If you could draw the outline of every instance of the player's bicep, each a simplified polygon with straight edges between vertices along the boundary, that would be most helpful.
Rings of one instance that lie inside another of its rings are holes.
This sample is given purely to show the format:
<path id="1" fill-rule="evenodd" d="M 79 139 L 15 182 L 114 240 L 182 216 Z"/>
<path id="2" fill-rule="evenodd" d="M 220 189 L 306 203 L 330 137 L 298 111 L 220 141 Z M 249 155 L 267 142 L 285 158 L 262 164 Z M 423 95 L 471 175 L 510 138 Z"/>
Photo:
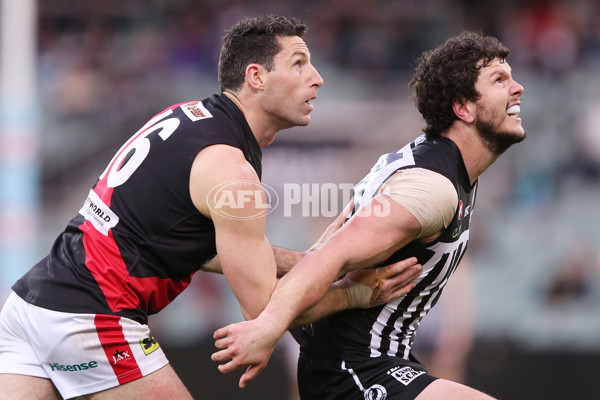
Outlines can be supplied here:
<path id="1" fill-rule="evenodd" d="M 191 167 L 189 186 L 190 196 L 197 209 L 204 215 L 211 218 L 211 213 L 220 209 L 225 212 L 232 208 L 234 212 L 242 212 L 254 205 L 258 204 L 256 197 L 256 192 L 262 192 L 262 187 L 255 171 L 245 158 L 240 149 L 228 145 L 219 144 L 206 147 L 198 153 Z M 238 198 L 233 198 L 234 190 Z"/>
<path id="2" fill-rule="evenodd" d="M 244 157 L 240 150 L 226 145 L 215 145 L 202 150 L 195 159 L 190 178 L 190 193 L 192 200 L 200 212 L 212 220 L 215 228 L 216 246 L 222 271 L 238 300 L 245 318 L 255 318 L 267 303 L 276 282 L 276 269 L 273 254 L 265 233 L 266 215 L 267 211 L 264 191 L 256 173 Z"/>

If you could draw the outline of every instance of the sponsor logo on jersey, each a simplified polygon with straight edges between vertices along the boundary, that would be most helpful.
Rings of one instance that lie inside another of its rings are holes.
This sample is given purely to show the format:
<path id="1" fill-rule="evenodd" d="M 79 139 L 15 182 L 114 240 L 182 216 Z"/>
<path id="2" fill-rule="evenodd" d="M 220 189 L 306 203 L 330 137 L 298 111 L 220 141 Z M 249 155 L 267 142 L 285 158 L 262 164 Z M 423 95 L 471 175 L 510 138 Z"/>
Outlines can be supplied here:
<path id="1" fill-rule="evenodd" d="M 377 384 L 378 385 L 374 385 L 364 391 L 364 399 L 367 400 L 385 400 L 387 397 L 387 393 L 386 389 L 382 386 Z"/>
<path id="2" fill-rule="evenodd" d="M 82 363 L 70 365 L 65 365 L 57 363 L 51 363 L 47 364 L 51 367 L 51 371 L 59 371 L 76 372 L 96 368 L 99 364 L 95 361 L 90 361 Z"/>
<path id="3" fill-rule="evenodd" d="M 116 365 L 118 362 L 131 358 L 131 356 L 128 351 L 121 351 L 117 349 L 115 354 L 112 355 L 113 365 Z"/>
<path id="4" fill-rule="evenodd" d="M 140 340 L 140 344 L 145 355 L 148 355 L 158 349 L 160 346 L 159 344 L 154 337 L 147 337 L 149 338 L 142 339 Z"/>
<path id="5" fill-rule="evenodd" d="M 461 220 L 463 216 L 463 202 L 461 199 L 459 202 L 459 206 L 458 219 Z"/>
<path id="6" fill-rule="evenodd" d="M 424 371 L 418 371 L 408 366 L 401 367 L 397 366 L 392 368 L 388 370 L 387 374 L 392 376 L 399 382 L 406 386 L 407 386 L 415 379 L 419 376 L 425 373 Z"/>
<path id="7" fill-rule="evenodd" d="M 212 114 L 208 111 L 200 101 L 193 101 L 180 106 L 183 111 L 189 119 L 195 122 L 202 119 L 208 118 L 212 118 Z"/>
<path id="8" fill-rule="evenodd" d="M 79 211 L 80 214 L 84 216 L 86 220 L 91 222 L 95 229 L 102 233 L 103 235 L 107 236 L 110 229 L 115 227 L 118 224 L 119 220 L 118 216 L 107 206 L 93 190 L 90 190 L 87 198 L 86 198 L 82 207 Z"/>

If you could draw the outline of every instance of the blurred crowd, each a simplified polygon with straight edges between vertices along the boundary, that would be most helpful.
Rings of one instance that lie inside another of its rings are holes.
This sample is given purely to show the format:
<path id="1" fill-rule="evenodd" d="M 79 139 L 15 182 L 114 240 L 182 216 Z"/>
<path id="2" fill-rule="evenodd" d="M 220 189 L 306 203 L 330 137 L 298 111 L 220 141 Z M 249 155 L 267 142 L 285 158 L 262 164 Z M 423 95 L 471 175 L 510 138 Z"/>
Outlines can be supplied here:
<path id="1" fill-rule="evenodd" d="M 224 31 L 240 17 L 269 12 L 297 16 L 309 24 L 307 39 L 315 64 L 326 80 L 318 104 L 353 99 L 353 107 L 387 104 L 399 107 L 410 103 L 407 85 L 417 55 L 466 28 L 498 36 L 511 50 L 510 62 L 515 78 L 525 86 L 522 109 L 523 123 L 529 135 L 525 143 L 512 149 L 483 177 L 472 246 L 471 261 L 479 304 L 478 316 L 487 323 L 479 323 L 481 334 L 531 333 L 525 317 L 510 333 L 506 322 L 529 311 L 539 319 L 561 307 L 566 312 L 598 306 L 598 233 L 593 234 L 599 218 L 583 201 L 597 202 L 600 173 L 600 118 L 595 110 L 600 106 L 600 80 L 595 72 L 600 65 L 600 3 L 590 0 L 517 1 L 435 0 L 307 0 L 290 2 L 277 0 L 244 1 L 240 0 L 107 0 L 91 2 L 72 0 L 45 0 L 39 2 L 38 94 L 42 115 L 43 194 L 45 207 L 57 207 L 82 183 L 81 198 L 115 150 L 149 118 L 169 105 L 218 92 L 216 68 L 219 48 Z M 265 152 L 266 169 L 277 169 L 276 163 L 295 163 L 306 181 L 323 179 L 318 171 L 335 171 L 336 158 L 351 151 L 371 165 L 376 152 L 361 156 L 355 144 L 365 142 L 365 131 L 344 127 L 345 141 L 328 146 L 327 161 L 320 158 L 324 151 L 319 140 L 313 140 L 308 147 L 292 143 Z M 190 304 L 175 306 L 169 318 L 186 324 L 191 337 L 222 323 L 218 316 L 229 315 L 231 320 L 240 319 L 232 298 L 218 299 L 225 289 L 223 282 L 201 277 L 188 298 L 223 312 L 203 311 L 207 316 L 196 320 L 177 317 L 189 313 Z M 299 230 L 307 237 L 293 241 L 287 221 L 276 220 L 270 228 L 285 243 L 304 247 L 325 223 Z M 384 128 L 389 134 L 388 152 L 403 144 L 394 134 L 410 126 L 410 132 L 400 132 L 407 140 L 418 135 L 411 121 Z M 335 131 L 340 121 L 328 119 L 324 131 Z M 507 301 L 502 311 L 496 309 L 499 298 Z M 600 346 L 600 339 L 589 339 L 589 346 Z M 551 331 L 547 336 L 561 339 L 561 332 Z M 332 176 L 353 181 L 361 176 Z M 586 256 L 572 260 L 572 251 Z M 563 334 L 572 340 L 574 329 Z M 548 322 L 548 329 L 560 329 Z"/>
<path id="2" fill-rule="evenodd" d="M 570 121 L 569 110 L 570 80 L 581 70 L 593 70 L 600 62 L 600 29 L 597 23 L 600 7 L 597 2 L 584 0 L 525 1 L 409 0 L 331 0 L 325 1 L 307 0 L 300 2 L 220 0 L 176 0 L 172 1 L 110 0 L 99 2 L 82 2 L 74 0 L 46 0 L 39 3 L 39 93 L 44 113 L 45 184 L 65 183 L 81 160 L 102 159 L 150 114 L 174 102 L 206 95 L 207 91 L 217 91 L 216 72 L 219 44 L 225 29 L 241 16 L 272 12 L 296 16 L 306 21 L 310 27 L 307 40 L 318 66 L 326 65 L 346 75 L 346 79 L 362 83 L 365 96 L 382 96 L 404 100 L 411 67 L 419 54 L 462 29 L 475 29 L 498 36 L 512 51 L 510 62 L 518 78 L 530 73 L 543 90 L 550 86 L 556 91 L 549 100 L 563 108 L 560 120 L 552 123 L 559 129 L 562 123 L 573 134 L 569 149 L 563 149 L 555 156 L 572 167 L 569 171 L 555 171 L 559 178 L 575 173 L 591 179 L 598 179 L 599 142 L 591 131 L 597 122 L 590 114 L 591 121 Z M 548 118 L 546 114 L 541 106 L 540 119 Z M 581 90 L 592 89 L 584 81 Z M 585 112 L 581 106 L 575 112 Z"/>

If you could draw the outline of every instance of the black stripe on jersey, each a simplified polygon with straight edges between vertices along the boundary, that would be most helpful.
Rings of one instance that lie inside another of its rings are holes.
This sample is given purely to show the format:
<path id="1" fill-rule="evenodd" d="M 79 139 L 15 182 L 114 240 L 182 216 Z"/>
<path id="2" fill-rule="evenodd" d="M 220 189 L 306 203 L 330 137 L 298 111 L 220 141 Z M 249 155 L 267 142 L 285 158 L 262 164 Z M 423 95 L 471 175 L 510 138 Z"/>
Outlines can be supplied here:
<path id="1" fill-rule="evenodd" d="M 439 260 L 425 278 L 420 281 L 413 290 L 418 295 L 414 296 L 408 296 L 400 302 L 397 308 L 390 316 L 389 320 L 381 334 L 381 343 L 379 351 L 382 353 L 391 353 L 391 335 L 395 329 L 395 322 L 403 317 L 402 313 L 412 305 L 420 298 L 417 304 L 415 311 L 410 313 L 413 317 L 404 319 L 402 323 L 402 327 L 401 331 L 413 331 L 418 328 L 418 324 L 414 326 L 416 320 L 421 321 L 420 314 L 425 311 L 425 307 L 433 308 L 439 299 L 442 292 L 441 290 L 430 290 L 428 295 L 420 296 L 425 290 L 437 280 L 440 282 L 435 287 L 442 287 L 446 285 L 449 279 L 455 271 L 464 253 L 463 243 L 460 243 L 457 249 L 452 252 L 450 264 L 446 267 L 450 253 L 443 254 Z M 415 337 L 413 335 L 407 347 L 411 347 Z"/>
<path id="2" fill-rule="evenodd" d="M 395 321 L 402 317 L 403 311 L 410 307 L 426 288 L 431 285 L 442 272 L 448 258 L 448 254 L 444 254 L 440 260 L 435 266 L 432 271 L 437 271 L 437 273 L 430 273 L 423 279 L 419 282 L 413 290 L 418 295 L 414 296 L 408 296 L 403 300 L 400 303 L 390 317 L 390 321 Z M 395 327 L 395 324 L 388 322 L 382 332 L 380 351 L 382 353 L 390 352 L 390 335 L 393 331 Z M 423 311 L 431 296 L 436 291 L 430 291 L 429 295 L 422 298 L 414 313 L 418 315 Z M 401 331 L 406 331 L 415 320 L 414 316 L 413 318 L 406 318 L 403 322 Z M 411 345 L 414 338 L 414 336 L 411 340 Z"/>

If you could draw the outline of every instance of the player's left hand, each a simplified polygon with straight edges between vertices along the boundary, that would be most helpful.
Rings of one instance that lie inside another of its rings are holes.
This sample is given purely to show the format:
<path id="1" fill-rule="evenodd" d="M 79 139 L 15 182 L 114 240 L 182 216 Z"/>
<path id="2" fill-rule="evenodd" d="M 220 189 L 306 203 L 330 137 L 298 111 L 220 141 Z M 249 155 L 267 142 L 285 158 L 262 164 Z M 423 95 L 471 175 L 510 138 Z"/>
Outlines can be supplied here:
<path id="1" fill-rule="evenodd" d="M 349 280 L 348 285 L 350 290 L 354 295 L 353 306 L 359 308 L 369 308 L 381 305 L 406 294 L 414 288 L 415 284 L 414 280 L 419 277 L 422 271 L 422 266 L 418 264 L 416 258 L 412 257 L 386 266 L 373 269 L 367 269 L 350 272 L 343 279 Z M 371 290 L 357 290 L 356 287 L 352 288 L 351 285 L 361 285 L 363 288 Z"/>

